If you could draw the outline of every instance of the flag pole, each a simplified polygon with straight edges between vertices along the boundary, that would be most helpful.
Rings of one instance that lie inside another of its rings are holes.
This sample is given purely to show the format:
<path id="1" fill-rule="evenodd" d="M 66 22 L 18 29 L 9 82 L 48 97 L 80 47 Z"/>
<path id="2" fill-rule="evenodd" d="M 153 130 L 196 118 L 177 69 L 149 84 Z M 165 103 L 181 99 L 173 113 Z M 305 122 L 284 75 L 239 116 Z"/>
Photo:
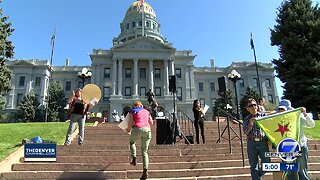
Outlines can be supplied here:
<path id="1" fill-rule="evenodd" d="M 48 118 L 48 105 L 50 100 L 49 89 L 50 83 L 50 79 L 52 71 L 53 59 L 54 52 L 55 38 L 56 28 L 55 28 L 51 38 L 51 45 L 52 45 L 51 49 L 50 64 L 50 75 L 49 75 L 47 83 L 48 83 L 47 90 L 46 89 L 47 95 L 46 93 L 47 98 L 46 96 L 45 112 L 45 122 L 47 122 Z"/>
<path id="2" fill-rule="evenodd" d="M 253 51 L 255 63 L 256 72 L 257 76 L 257 81 L 259 92 L 259 96 L 262 97 L 262 94 L 260 84 L 259 72 L 256 58 L 256 54 L 254 45 L 252 32 L 251 32 L 250 36 L 251 34 L 250 42 L 251 48 Z"/>
<path id="3" fill-rule="evenodd" d="M 55 29 L 52 35 L 51 42 L 52 47 L 51 48 L 50 64 L 52 67 L 53 63 L 53 59 L 54 51 L 55 41 L 55 37 L 56 29 Z"/>

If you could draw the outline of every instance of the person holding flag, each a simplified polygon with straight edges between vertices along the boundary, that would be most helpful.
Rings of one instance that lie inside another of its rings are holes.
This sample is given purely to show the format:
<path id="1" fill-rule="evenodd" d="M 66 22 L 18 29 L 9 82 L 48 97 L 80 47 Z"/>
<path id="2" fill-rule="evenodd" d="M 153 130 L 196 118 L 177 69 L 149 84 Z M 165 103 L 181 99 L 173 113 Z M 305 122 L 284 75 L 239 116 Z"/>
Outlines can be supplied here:
<path id="1" fill-rule="evenodd" d="M 304 180 L 309 180 L 307 164 L 308 160 L 308 155 L 307 138 L 303 132 L 304 128 L 305 127 L 309 128 L 313 128 L 315 125 L 315 123 L 313 119 L 307 115 L 306 109 L 305 107 L 301 107 L 300 125 L 300 136 L 298 140 L 299 143 L 301 148 L 302 156 L 297 158 L 298 168 L 298 172 L 292 171 L 288 171 L 287 178 L 288 176 L 288 180 L 293 180 L 297 179 Z M 279 105 L 274 109 L 278 112 L 283 112 L 291 110 L 293 110 L 293 106 L 292 108 L 290 100 L 284 99 L 279 102 Z"/>
<path id="2" fill-rule="evenodd" d="M 268 114 L 258 112 L 258 108 L 257 103 L 253 98 L 249 98 L 246 105 L 246 109 L 250 114 L 244 119 L 243 124 L 243 128 L 244 132 L 247 136 L 247 150 L 250 167 L 250 169 L 252 180 L 260 180 L 264 173 L 261 168 L 256 169 L 257 165 L 258 165 L 258 158 L 260 157 L 262 163 L 267 163 L 271 162 L 269 157 L 265 157 L 265 153 L 270 151 L 269 150 L 268 142 L 267 138 L 261 129 L 257 126 L 256 122 L 256 118 L 265 116 Z"/>

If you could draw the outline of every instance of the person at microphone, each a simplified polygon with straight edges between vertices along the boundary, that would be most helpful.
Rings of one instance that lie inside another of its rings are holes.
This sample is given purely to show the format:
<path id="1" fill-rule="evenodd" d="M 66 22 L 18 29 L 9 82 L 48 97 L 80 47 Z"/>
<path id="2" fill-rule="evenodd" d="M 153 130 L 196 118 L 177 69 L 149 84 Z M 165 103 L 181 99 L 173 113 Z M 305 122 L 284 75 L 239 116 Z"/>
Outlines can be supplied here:
<path id="1" fill-rule="evenodd" d="M 246 105 L 246 109 L 250 114 L 244 119 L 243 124 L 243 130 L 244 132 L 247 136 L 247 150 L 250 167 L 250 171 L 252 180 L 260 180 L 264 173 L 261 168 L 256 168 L 257 166 L 259 167 L 263 167 L 258 165 L 259 160 L 257 159 L 260 157 L 262 163 L 267 163 L 271 162 L 269 157 L 265 157 L 265 153 L 269 151 L 268 142 L 267 138 L 261 129 L 257 126 L 256 122 L 256 118 L 264 116 L 267 114 L 258 112 L 258 108 L 257 103 L 253 98 L 249 98 Z"/>

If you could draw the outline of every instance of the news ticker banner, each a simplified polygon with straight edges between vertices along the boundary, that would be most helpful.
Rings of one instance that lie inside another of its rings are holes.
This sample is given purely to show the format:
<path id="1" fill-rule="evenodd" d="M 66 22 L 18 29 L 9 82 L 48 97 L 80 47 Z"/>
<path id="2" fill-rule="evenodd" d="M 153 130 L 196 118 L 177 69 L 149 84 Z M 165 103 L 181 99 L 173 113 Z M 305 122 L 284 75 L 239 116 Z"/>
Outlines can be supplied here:
<path id="1" fill-rule="evenodd" d="M 298 163 L 262 163 L 262 171 L 270 171 L 268 172 L 277 171 L 298 171 Z"/>
<path id="2" fill-rule="evenodd" d="M 24 161 L 27 162 L 56 162 L 56 144 L 52 143 L 27 143 L 25 144 L 24 145 Z"/>

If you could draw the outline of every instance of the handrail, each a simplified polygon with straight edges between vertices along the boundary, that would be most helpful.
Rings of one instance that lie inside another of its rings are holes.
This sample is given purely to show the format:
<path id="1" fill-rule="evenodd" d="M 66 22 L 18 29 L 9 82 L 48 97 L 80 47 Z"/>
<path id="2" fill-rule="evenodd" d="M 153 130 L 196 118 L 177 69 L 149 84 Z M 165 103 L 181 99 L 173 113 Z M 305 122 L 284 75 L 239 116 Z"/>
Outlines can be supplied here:
<path id="1" fill-rule="evenodd" d="M 193 143 L 191 142 L 187 139 L 185 135 L 192 135 L 193 137 L 194 132 L 193 121 L 186 113 L 181 110 L 178 110 L 177 113 L 177 128 L 174 129 L 177 129 L 179 132 L 179 136 L 181 136 L 185 139 L 188 144 L 189 144 Z M 168 118 L 170 122 L 173 122 L 173 114 L 167 111 L 165 111 L 165 114 Z"/>

